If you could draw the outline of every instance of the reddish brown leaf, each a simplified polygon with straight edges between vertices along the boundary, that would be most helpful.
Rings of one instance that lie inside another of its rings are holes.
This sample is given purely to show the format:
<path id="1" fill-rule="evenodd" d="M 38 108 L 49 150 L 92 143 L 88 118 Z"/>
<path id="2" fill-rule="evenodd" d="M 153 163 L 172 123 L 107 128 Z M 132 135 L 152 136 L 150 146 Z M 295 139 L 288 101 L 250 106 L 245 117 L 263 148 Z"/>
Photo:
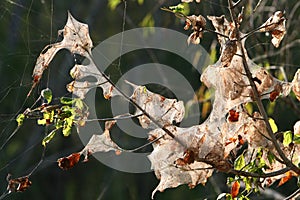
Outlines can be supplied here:
<path id="1" fill-rule="evenodd" d="M 231 122 L 237 122 L 239 118 L 239 112 L 234 111 L 236 110 L 231 110 L 230 109 L 229 114 L 228 120 Z"/>
<path id="2" fill-rule="evenodd" d="M 22 192 L 29 188 L 32 184 L 32 182 L 30 181 L 28 176 L 23 176 L 25 177 L 21 177 L 17 178 L 8 180 L 8 187 L 7 186 L 8 191 L 13 192 Z M 8 179 L 9 179 L 10 175 L 9 174 Z"/>
<path id="3" fill-rule="evenodd" d="M 235 181 L 232 186 L 231 190 L 231 194 L 232 198 L 234 198 L 238 196 L 240 187 L 240 183 L 237 181 Z"/>
<path id="4" fill-rule="evenodd" d="M 243 139 L 241 135 L 238 135 L 239 144 L 240 146 L 244 144 L 245 142 Z"/>
<path id="5" fill-rule="evenodd" d="M 290 180 L 293 176 L 293 173 L 291 171 L 287 171 L 289 172 L 286 172 L 284 178 L 283 176 L 278 184 L 278 187 L 284 184 Z"/>
<path id="6" fill-rule="evenodd" d="M 271 102 L 275 101 L 278 96 L 279 96 L 280 92 L 274 90 L 274 92 L 273 90 L 270 94 L 270 98 L 269 98 Z"/>
<path id="7" fill-rule="evenodd" d="M 189 149 L 187 149 L 186 151 L 185 149 L 184 156 L 183 158 L 180 158 L 176 160 L 176 164 L 182 166 L 184 165 L 193 163 L 195 160 L 195 155 L 194 151 L 193 151 Z"/>
<path id="8" fill-rule="evenodd" d="M 81 154 L 79 153 L 74 153 L 72 154 L 67 157 L 60 158 L 57 160 L 58 164 L 59 167 L 64 170 L 68 170 L 74 167 L 79 161 Z"/>

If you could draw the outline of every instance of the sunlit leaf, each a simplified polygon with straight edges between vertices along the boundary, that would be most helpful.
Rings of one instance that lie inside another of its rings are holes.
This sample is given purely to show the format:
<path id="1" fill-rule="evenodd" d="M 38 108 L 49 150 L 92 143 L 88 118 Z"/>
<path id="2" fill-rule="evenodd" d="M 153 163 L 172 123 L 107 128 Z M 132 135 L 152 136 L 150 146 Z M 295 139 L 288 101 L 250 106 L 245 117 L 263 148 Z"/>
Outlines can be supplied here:
<path id="1" fill-rule="evenodd" d="M 46 100 L 48 104 L 52 101 L 52 91 L 48 88 L 45 89 L 41 91 L 41 96 Z"/>
<path id="2" fill-rule="evenodd" d="M 183 4 L 179 4 L 175 6 L 169 6 L 170 11 L 171 10 L 175 13 L 179 12 L 180 13 L 184 12 L 184 5 Z"/>
<path id="3" fill-rule="evenodd" d="M 74 153 L 72 154 L 67 157 L 60 158 L 57 160 L 58 164 L 59 167 L 64 170 L 68 170 L 72 168 L 79 162 L 81 154 L 79 153 Z"/>
<path id="4" fill-rule="evenodd" d="M 241 170 L 246 164 L 245 163 L 244 155 L 242 154 L 235 160 L 234 164 L 234 168 L 237 170 Z"/>
<path id="5" fill-rule="evenodd" d="M 16 121 L 18 124 L 18 126 L 21 126 L 22 125 L 25 118 L 25 115 L 22 113 L 18 115 L 16 119 Z"/>
<path id="6" fill-rule="evenodd" d="M 285 131 L 283 134 L 283 145 L 285 146 L 289 146 L 289 145 L 293 140 L 293 133 L 290 131 Z"/>
<path id="7" fill-rule="evenodd" d="M 294 140 L 295 144 L 300 144 L 300 135 L 299 134 L 295 134 L 294 136 Z"/>
<path id="8" fill-rule="evenodd" d="M 56 133 L 57 129 L 56 129 L 52 131 L 42 140 L 42 145 L 45 146 L 47 145 L 45 144 L 47 144 L 52 140 Z"/>
<path id="9" fill-rule="evenodd" d="M 74 120 L 71 118 L 66 118 L 64 121 L 63 131 L 62 131 L 64 136 L 66 137 L 70 135 L 71 133 L 72 128 Z"/>
<path id="10" fill-rule="evenodd" d="M 46 119 L 38 119 L 37 122 L 38 125 L 46 125 L 47 121 L 46 123 Z"/>
<path id="11" fill-rule="evenodd" d="M 231 190 L 231 194 L 232 198 L 234 198 L 238 196 L 240 187 L 240 183 L 237 181 L 235 181 L 232 185 Z"/>
<path id="12" fill-rule="evenodd" d="M 72 105 L 76 100 L 72 98 L 66 97 L 61 97 L 60 100 L 61 103 L 67 105 Z"/>
<path id="13" fill-rule="evenodd" d="M 277 126 L 274 120 L 275 119 L 269 118 L 269 122 L 272 129 L 273 133 L 276 133 L 278 130 Z"/>
<path id="14" fill-rule="evenodd" d="M 293 173 L 291 171 L 287 171 L 289 172 L 286 172 L 284 177 L 282 178 L 281 179 L 279 183 L 278 182 L 278 187 L 284 184 L 290 180 L 293 176 Z"/>

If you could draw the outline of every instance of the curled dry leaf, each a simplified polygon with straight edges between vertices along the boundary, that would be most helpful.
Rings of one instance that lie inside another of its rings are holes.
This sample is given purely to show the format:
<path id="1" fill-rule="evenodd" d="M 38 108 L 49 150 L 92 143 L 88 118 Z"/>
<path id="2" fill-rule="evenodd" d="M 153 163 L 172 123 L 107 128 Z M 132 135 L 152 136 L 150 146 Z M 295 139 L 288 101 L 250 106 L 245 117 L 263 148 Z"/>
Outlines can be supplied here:
<path id="1" fill-rule="evenodd" d="M 80 159 L 81 153 L 74 153 L 72 154 L 67 157 L 60 158 L 57 160 L 58 164 L 59 167 L 64 170 L 68 170 L 72 168 L 78 163 Z"/>
<path id="2" fill-rule="evenodd" d="M 213 16 L 207 16 L 208 19 L 211 20 L 212 23 L 217 33 L 219 33 L 226 36 L 229 36 L 229 34 L 233 27 L 233 24 L 228 21 L 225 17 L 225 15 L 223 15 L 219 17 Z M 225 45 L 225 44 L 227 40 L 226 38 L 220 35 L 218 35 L 218 40 L 221 46 Z"/>
<path id="3" fill-rule="evenodd" d="M 187 16 L 186 20 L 186 24 L 184 28 L 186 30 L 188 30 L 192 25 L 192 30 L 194 31 L 189 37 L 187 41 L 189 45 L 191 43 L 195 44 L 199 44 L 200 42 L 200 40 L 203 36 L 203 30 L 205 29 L 206 23 L 206 19 L 201 15 L 197 16 L 193 15 L 191 16 Z"/>
<path id="4" fill-rule="evenodd" d="M 150 115 L 163 126 L 171 125 L 172 124 L 181 122 L 184 116 L 185 111 L 183 102 L 175 99 L 169 99 L 162 96 L 158 94 L 153 93 L 147 90 L 145 86 L 134 86 L 133 84 L 131 85 L 135 87 L 134 92 L 131 98 L 134 101 L 146 111 Z M 143 128 L 147 128 L 154 129 L 158 126 L 152 122 L 149 118 L 143 115 L 138 118 L 140 123 Z M 141 111 L 137 110 L 135 114 L 141 114 Z"/>
<path id="5" fill-rule="evenodd" d="M 238 196 L 240 187 L 240 183 L 238 181 L 234 181 L 231 188 L 231 193 L 230 193 L 232 197 L 232 198 L 236 198 Z"/>
<path id="6" fill-rule="evenodd" d="M 92 41 L 89 35 L 88 29 L 88 25 L 83 23 L 78 22 L 68 11 L 68 19 L 64 29 L 58 32 L 63 35 L 63 41 L 48 45 L 44 48 L 37 59 L 33 72 L 32 77 L 33 75 L 33 84 L 31 89 L 28 94 L 28 97 L 31 93 L 31 92 L 38 83 L 42 77 L 43 73 L 47 68 L 55 55 L 59 50 L 64 49 L 68 49 L 71 53 L 78 54 L 83 55 L 81 56 L 86 56 L 91 53 L 91 49 L 93 46 Z"/>
<path id="7" fill-rule="evenodd" d="M 286 33 L 286 29 L 285 24 L 286 20 L 282 11 L 276 11 L 261 27 L 260 31 L 263 32 L 270 32 L 272 36 L 272 40 L 271 41 L 272 43 L 276 48 L 280 46 L 279 45 L 283 38 Z"/>
<path id="8" fill-rule="evenodd" d="M 298 69 L 294 76 L 292 83 L 292 89 L 296 96 L 299 101 L 300 101 L 300 69 Z"/>
<path id="9" fill-rule="evenodd" d="M 28 176 L 20 177 L 14 179 L 10 179 L 10 175 L 11 177 L 10 173 L 7 178 L 8 182 L 7 191 L 8 189 L 9 193 L 14 192 L 22 192 L 29 188 L 32 184 L 32 182 L 30 181 Z"/>
<path id="10" fill-rule="evenodd" d="M 222 66 L 224 67 L 228 67 L 230 65 L 234 55 L 236 54 L 237 50 L 237 45 L 235 40 L 228 40 L 223 47 L 220 60 L 221 58 Z"/>
<path id="11" fill-rule="evenodd" d="M 113 120 L 114 121 L 107 121 L 105 124 L 105 131 L 100 135 L 94 134 L 90 139 L 83 150 L 80 153 L 84 155 L 85 155 L 85 160 L 88 160 L 88 156 L 97 152 L 102 152 L 115 151 L 117 155 L 121 153 L 123 150 L 111 139 L 110 134 L 110 130 L 114 125 L 117 122 Z"/>

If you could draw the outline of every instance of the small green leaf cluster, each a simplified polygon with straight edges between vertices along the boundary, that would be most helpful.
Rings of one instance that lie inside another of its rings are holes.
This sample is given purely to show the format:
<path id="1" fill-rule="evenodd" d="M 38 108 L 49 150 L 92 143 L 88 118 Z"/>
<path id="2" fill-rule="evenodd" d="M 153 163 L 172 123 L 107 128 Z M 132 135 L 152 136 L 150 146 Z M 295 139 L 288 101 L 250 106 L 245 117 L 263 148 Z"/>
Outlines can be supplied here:
<path id="1" fill-rule="evenodd" d="M 42 145 L 45 146 L 53 139 L 57 131 L 61 130 L 63 135 L 66 137 L 70 135 L 72 130 L 73 125 L 77 125 L 82 126 L 84 123 L 83 119 L 86 114 L 88 109 L 85 103 L 81 99 L 77 98 L 61 97 L 58 104 L 52 104 L 52 94 L 51 90 L 49 88 L 42 90 L 41 95 L 45 103 L 38 107 L 32 110 L 28 109 L 23 113 L 18 115 L 16 119 L 18 126 L 21 126 L 26 118 L 32 117 L 37 118 L 37 125 L 47 126 L 47 129 L 51 131 L 46 135 L 42 141 Z"/>

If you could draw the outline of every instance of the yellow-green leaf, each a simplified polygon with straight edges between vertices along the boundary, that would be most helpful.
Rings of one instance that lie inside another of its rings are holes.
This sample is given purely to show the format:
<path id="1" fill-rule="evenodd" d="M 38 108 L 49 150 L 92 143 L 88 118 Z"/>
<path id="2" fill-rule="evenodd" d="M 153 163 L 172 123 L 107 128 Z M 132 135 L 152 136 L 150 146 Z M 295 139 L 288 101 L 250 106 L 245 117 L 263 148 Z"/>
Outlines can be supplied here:
<path id="1" fill-rule="evenodd" d="M 47 144 L 52 140 L 56 133 L 57 129 L 56 129 L 52 131 L 42 140 L 42 145 L 45 146 L 47 145 L 45 144 Z"/>
<path id="2" fill-rule="evenodd" d="M 52 91 L 48 88 L 45 89 L 41 91 L 41 96 L 46 100 L 48 104 L 52 101 Z"/>
<path id="3" fill-rule="evenodd" d="M 73 118 L 69 117 L 71 118 L 67 118 L 63 121 L 65 121 L 63 128 L 63 132 L 62 130 L 64 136 L 66 137 L 70 135 L 71 133 L 71 131 L 73 123 Z"/>
<path id="4" fill-rule="evenodd" d="M 291 131 L 285 131 L 283 134 L 283 144 L 285 147 L 289 145 L 293 140 L 293 135 Z"/>
<path id="5" fill-rule="evenodd" d="M 25 116 L 22 112 L 22 114 L 19 114 L 16 119 L 16 121 L 18 124 L 18 126 L 21 126 L 22 125 L 25 118 Z"/>
<path id="6" fill-rule="evenodd" d="M 241 170 L 246 164 L 245 165 L 245 160 L 243 154 L 241 155 L 235 160 L 234 165 L 234 169 L 239 170 Z"/>
<path id="7" fill-rule="evenodd" d="M 46 125 L 46 119 L 38 119 L 37 122 L 38 125 Z"/>
<path id="8" fill-rule="evenodd" d="M 272 129 L 273 133 L 276 133 L 278 130 L 277 126 L 274 120 L 275 119 L 269 118 L 269 122 Z"/>
<path id="9" fill-rule="evenodd" d="M 67 105 L 72 105 L 75 101 L 75 99 L 67 97 L 61 97 L 60 100 L 61 103 Z"/>

